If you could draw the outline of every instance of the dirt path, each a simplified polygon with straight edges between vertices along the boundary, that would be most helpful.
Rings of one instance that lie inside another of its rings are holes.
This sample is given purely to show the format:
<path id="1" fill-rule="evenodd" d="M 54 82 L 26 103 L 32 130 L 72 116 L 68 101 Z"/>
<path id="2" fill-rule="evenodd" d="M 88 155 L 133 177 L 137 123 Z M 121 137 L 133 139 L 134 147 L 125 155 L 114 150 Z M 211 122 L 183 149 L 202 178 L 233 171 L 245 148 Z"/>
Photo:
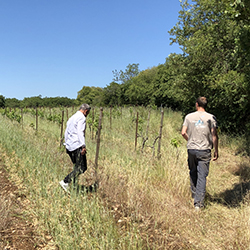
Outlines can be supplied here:
<path id="1" fill-rule="evenodd" d="M 0 250 L 16 250 L 47 249 L 51 249 L 49 246 L 50 238 L 45 240 L 40 236 L 36 232 L 36 230 L 27 214 L 25 214 L 26 209 L 24 204 L 25 196 L 20 196 L 19 192 L 17 187 L 10 182 L 8 178 L 8 174 L 1 159 L 0 160 Z"/>

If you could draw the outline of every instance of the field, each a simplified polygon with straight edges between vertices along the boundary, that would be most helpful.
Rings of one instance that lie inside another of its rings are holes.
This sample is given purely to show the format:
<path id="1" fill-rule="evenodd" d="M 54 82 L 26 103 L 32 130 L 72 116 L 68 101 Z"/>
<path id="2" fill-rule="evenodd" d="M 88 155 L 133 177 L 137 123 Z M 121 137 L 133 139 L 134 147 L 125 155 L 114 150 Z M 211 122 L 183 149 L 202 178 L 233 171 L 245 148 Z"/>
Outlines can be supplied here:
<path id="1" fill-rule="evenodd" d="M 104 109 L 102 124 L 100 150 L 97 169 L 95 169 L 96 145 L 96 129 L 100 111 L 95 108 L 93 120 L 92 113 L 88 116 L 88 127 L 86 133 L 88 170 L 80 179 L 79 184 L 86 187 L 80 190 L 71 190 L 71 196 L 66 195 L 57 183 L 66 176 L 73 167 L 61 144 L 60 109 L 40 110 L 37 130 L 35 113 L 27 111 L 23 113 L 22 120 L 17 117 L 9 117 L 0 114 L 0 145 L 1 159 L 11 181 L 17 188 L 19 197 L 24 197 L 26 212 L 39 239 L 44 240 L 48 237 L 53 237 L 46 249 L 250 249 L 250 174 L 250 162 L 243 149 L 243 139 L 229 137 L 220 133 L 219 148 L 220 157 L 217 161 L 211 163 L 207 186 L 206 208 L 198 213 L 194 211 L 189 186 L 187 162 L 186 143 L 180 134 L 182 122 L 181 114 L 165 108 L 160 149 L 160 155 L 158 149 L 161 111 L 137 107 L 118 109 Z M 135 149 L 136 113 L 139 112 L 137 145 Z M 1 220 L 8 215 L 8 202 L 1 202 L 6 205 L 5 213 L 1 210 Z M 70 108 L 66 111 L 69 117 L 76 111 Z M 0 248 L 8 243 L 1 237 Z M 95 183 L 98 183 L 98 189 L 93 188 Z M 59 117 L 54 120 L 50 117 Z M 2 227 L 0 233 L 5 231 Z"/>

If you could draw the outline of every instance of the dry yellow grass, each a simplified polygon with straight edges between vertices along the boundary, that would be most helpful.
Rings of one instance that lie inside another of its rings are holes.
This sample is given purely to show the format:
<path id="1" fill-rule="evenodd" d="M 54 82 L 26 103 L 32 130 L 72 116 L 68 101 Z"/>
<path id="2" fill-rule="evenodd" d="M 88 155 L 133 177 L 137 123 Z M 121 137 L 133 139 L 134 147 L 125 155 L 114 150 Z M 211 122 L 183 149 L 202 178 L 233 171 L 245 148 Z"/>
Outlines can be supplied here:
<path id="1" fill-rule="evenodd" d="M 30 127 L 24 132 L 22 147 L 29 143 L 40 152 L 41 165 L 33 171 L 28 170 L 29 163 L 37 163 L 32 155 L 28 154 L 21 157 L 15 154 L 16 161 L 9 159 L 9 167 L 12 174 L 19 173 L 20 178 L 28 178 L 35 188 L 31 191 L 35 208 L 33 212 L 39 223 L 45 219 L 44 230 L 50 230 L 52 235 L 59 241 L 72 243 L 75 234 L 80 238 L 77 242 L 80 249 L 108 249 L 139 249 L 250 249 L 250 211 L 249 207 L 250 195 L 248 191 L 250 184 L 250 167 L 249 158 L 235 154 L 236 150 L 234 144 L 222 142 L 219 161 L 211 162 L 207 185 L 206 209 L 199 213 L 194 212 L 189 186 L 186 145 L 180 134 L 180 129 L 182 121 L 180 114 L 167 110 L 164 116 L 164 124 L 160 160 L 153 156 L 153 148 L 145 147 L 141 153 L 141 139 L 138 137 L 138 148 L 134 151 L 134 127 L 129 110 L 124 109 L 122 118 L 112 119 L 112 129 L 109 129 L 109 119 L 106 113 L 103 125 L 98 172 L 99 188 L 97 194 L 72 197 L 70 200 L 55 188 L 58 184 L 58 180 L 70 171 L 71 165 L 69 158 L 54 145 L 59 145 L 58 135 L 53 137 L 53 126 L 50 122 L 50 136 L 46 136 L 46 127 L 49 123 L 41 120 L 39 133 L 35 135 Z M 93 168 L 95 153 L 95 142 L 87 131 L 88 160 L 89 164 L 88 172 L 81 177 L 81 182 L 87 184 L 95 180 L 95 172 Z M 93 226 L 84 215 L 94 217 L 93 213 L 88 215 L 88 209 L 92 209 L 95 213 L 100 215 L 95 223 L 101 223 L 105 226 L 99 232 L 98 237 L 105 237 L 111 235 L 103 241 L 91 241 L 86 233 L 93 235 Z M 159 131 L 159 113 L 151 111 L 151 118 L 149 130 L 149 139 L 146 145 L 151 146 Z M 75 220 L 81 220 L 79 224 L 64 226 L 70 221 L 74 224 Z M 113 218 L 115 223 L 114 228 L 108 228 Z M 146 121 L 142 125 L 142 132 L 145 133 Z M 119 243 L 116 237 L 127 239 Z M 32 134 L 32 139 L 25 137 L 27 133 Z M 177 148 L 172 143 L 173 139 L 178 143 Z M 118 229 L 118 236 L 112 231 Z M 97 199 L 99 209 L 95 209 Z M 86 210 L 78 205 L 87 206 Z M 144 118 L 148 112 L 144 110 Z M 39 179 L 33 178 L 39 174 Z M 141 244 L 139 237 L 144 240 Z M 47 189 L 42 190 L 45 184 Z M 111 243 L 113 238 L 115 243 Z"/>

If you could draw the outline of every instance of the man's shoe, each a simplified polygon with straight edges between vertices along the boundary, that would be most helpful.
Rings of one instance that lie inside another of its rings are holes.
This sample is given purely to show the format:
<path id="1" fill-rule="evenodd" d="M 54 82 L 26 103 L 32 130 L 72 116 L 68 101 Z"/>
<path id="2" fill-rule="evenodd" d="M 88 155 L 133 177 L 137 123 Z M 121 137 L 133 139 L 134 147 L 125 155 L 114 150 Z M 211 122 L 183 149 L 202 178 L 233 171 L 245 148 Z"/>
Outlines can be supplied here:
<path id="1" fill-rule="evenodd" d="M 202 209 L 198 206 L 195 206 L 195 211 L 198 212 Z"/>
<path id="2" fill-rule="evenodd" d="M 65 192 L 69 193 L 69 184 L 64 182 L 64 180 L 63 180 L 59 182 L 60 186 L 63 188 Z"/>

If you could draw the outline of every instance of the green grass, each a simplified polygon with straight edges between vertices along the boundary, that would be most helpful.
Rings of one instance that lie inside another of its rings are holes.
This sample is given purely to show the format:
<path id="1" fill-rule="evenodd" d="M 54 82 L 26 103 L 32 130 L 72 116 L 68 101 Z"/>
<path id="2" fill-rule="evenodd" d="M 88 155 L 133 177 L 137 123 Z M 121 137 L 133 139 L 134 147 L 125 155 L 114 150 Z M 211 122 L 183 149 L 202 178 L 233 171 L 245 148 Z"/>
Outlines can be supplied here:
<path id="1" fill-rule="evenodd" d="M 180 113 L 165 109 L 164 114 L 163 134 L 161 144 L 161 158 L 157 159 L 158 140 L 153 150 L 152 145 L 159 133 L 160 123 L 160 111 L 150 110 L 150 121 L 146 146 L 142 149 L 142 137 L 138 138 L 137 148 L 135 150 L 135 120 L 137 110 L 140 114 L 139 135 L 145 138 L 147 133 L 148 108 L 123 108 L 122 112 L 114 109 L 110 127 L 109 109 L 104 110 L 104 114 L 101 135 L 101 143 L 98 170 L 99 187 L 97 192 L 78 194 L 73 192 L 69 198 L 59 187 L 58 183 L 73 168 L 70 160 L 62 148 L 59 148 L 61 131 L 58 123 L 39 118 L 38 131 L 31 127 L 30 123 L 35 123 L 35 117 L 28 113 L 24 115 L 23 126 L 0 115 L 0 143 L 5 161 L 13 181 L 17 183 L 21 192 L 25 194 L 30 202 L 29 213 L 33 215 L 34 223 L 38 225 L 41 232 L 48 231 L 53 237 L 55 243 L 61 249 L 244 249 L 249 249 L 250 236 L 249 227 L 249 196 L 247 192 L 237 194 L 239 185 L 249 185 L 250 177 L 249 170 L 249 158 L 234 154 L 240 146 L 239 140 L 230 138 L 222 135 L 219 160 L 211 163 L 207 186 L 208 197 L 206 201 L 207 207 L 202 213 L 196 214 L 193 210 L 193 204 L 190 196 L 187 163 L 186 143 L 180 134 L 182 119 Z M 87 145 L 88 171 L 79 179 L 82 184 L 90 184 L 96 181 L 94 168 L 96 141 L 92 137 L 92 133 L 87 127 L 86 136 Z M 95 109 L 95 117 L 99 117 L 99 110 Z M 52 112 L 62 112 L 56 109 Z M 91 112 L 88 119 L 92 119 Z"/>

